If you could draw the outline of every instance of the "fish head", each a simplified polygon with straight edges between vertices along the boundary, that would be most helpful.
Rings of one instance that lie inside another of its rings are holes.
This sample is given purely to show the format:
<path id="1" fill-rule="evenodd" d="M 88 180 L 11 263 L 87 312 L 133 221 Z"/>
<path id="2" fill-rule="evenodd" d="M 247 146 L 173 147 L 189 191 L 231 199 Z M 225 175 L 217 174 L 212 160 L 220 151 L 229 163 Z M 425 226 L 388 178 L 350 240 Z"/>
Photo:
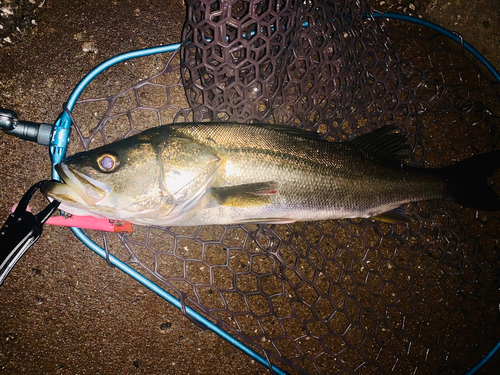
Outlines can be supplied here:
<path id="1" fill-rule="evenodd" d="M 212 182 L 220 160 L 210 149 L 187 138 L 173 135 L 171 131 L 163 132 L 156 130 L 139 134 L 89 151 L 78 153 L 66 158 L 59 164 L 54 167 L 61 178 L 61 183 L 49 183 L 41 190 L 46 196 L 61 202 L 61 210 L 77 215 L 87 215 L 124 220 L 141 224 L 160 224 L 167 216 L 170 221 L 187 212 L 206 191 Z"/>
<path id="2" fill-rule="evenodd" d="M 66 158 L 59 164 L 54 167 L 61 178 L 61 183 L 50 183 L 43 187 L 42 192 L 50 198 L 60 201 L 62 210 L 78 215 L 87 214 L 98 217 L 103 217 L 126 220 L 135 214 L 149 210 L 156 209 L 163 204 L 162 210 L 168 211 L 174 208 L 172 204 L 168 207 L 170 199 L 163 195 L 159 186 L 160 167 L 157 162 L 155 147 L 152 142 L 135 137 L 132 137 L 85 152 L 81 152 Z"/>

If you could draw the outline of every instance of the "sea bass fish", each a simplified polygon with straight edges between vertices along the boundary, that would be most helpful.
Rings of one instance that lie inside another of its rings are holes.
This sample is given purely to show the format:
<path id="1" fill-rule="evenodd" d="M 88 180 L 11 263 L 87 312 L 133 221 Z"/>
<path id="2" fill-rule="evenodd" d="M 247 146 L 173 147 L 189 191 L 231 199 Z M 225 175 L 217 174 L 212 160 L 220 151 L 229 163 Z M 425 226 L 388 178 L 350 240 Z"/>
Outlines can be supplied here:
<path id="1" fill-rule="evenodd" d="M 55 167 L 63 182 L 47 184 L 42 191 L 50 198 L 62 202 L 60 208 L 68 213 L 120 220 L 143 225 L 176 226 L 253 223 L 285 223 L 345 218 L 375 218 L 391 222 L 403 222 L 411 220 L 403 205 L 411 202 L 436 199 L 451 199 L 462 205 L 480 210 L 500 210 L 500 198 L 486 181 L 500 165 L 500 150 L 472 157 L 440 169 L 411 167 L 403 162 L 403 155 L 408 148 L 405 136 L 395 132 L 395 127 L 387 126 L 345 142 L 336 143 L 321 139 L 317 133 L 293 128 L 284 125 L 212 123 L 186 123 L 157 127 L 104 146 L 68 157 Z"/>

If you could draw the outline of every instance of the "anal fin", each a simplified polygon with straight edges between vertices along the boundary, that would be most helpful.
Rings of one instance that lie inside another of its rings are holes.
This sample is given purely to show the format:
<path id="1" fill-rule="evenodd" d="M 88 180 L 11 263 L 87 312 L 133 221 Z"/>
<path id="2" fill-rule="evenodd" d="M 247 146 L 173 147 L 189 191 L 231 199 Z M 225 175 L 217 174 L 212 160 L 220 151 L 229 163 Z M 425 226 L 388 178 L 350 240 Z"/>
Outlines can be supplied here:
<path id="1" fill-rule="evenodd" d="M 406 223 L 411 222 L 414 220 L 409 214 L 406 208 L 401 206 L 394 209 L 380 214 L 372 217 L 374 219 L 383 222 L 392 224 L 399 223 Z"/>

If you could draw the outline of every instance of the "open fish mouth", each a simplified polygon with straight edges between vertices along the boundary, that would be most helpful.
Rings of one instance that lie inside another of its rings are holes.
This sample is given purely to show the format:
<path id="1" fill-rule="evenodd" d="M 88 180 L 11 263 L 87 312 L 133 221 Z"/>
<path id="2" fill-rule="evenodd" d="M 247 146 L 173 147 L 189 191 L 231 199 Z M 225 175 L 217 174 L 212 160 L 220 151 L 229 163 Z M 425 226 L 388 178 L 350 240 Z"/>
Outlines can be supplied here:
<path id="1" fill-rule="evenodd" d="M 55 169 L 64 183 L 51 185 L 43 189 L 45 194 L 57 200 L 60 197 L 76 202 L 81 200 L 82 201 L 89 206 L 93 206 L 104 198 L 112 189 L 109 185 L 102 183 L 78 171 L 63 163 L 61 163 L 55 166 Z"/>

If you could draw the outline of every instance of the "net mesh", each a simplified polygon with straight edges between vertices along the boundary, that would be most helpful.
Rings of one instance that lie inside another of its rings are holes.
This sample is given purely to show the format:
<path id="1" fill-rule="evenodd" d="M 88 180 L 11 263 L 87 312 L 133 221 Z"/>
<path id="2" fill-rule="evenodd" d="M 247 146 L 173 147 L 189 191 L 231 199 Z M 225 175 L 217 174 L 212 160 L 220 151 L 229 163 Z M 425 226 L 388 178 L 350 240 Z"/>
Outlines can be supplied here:
<path id="1" fill-rule="evenodd" d="M 500 213 L 477 212 L 443 200 L 411 204 L 409 210 L 416 220 L 406 225 L 392 225 L 365 219 L 310 222 L 281 225 L 239 225 L 165 228 L 136 226 L 132 235 L 108 235 L 89 231 L 89 236 L 168 291 L 285 370 L 294 373 L 456 373 L 473 366 L 500 337 L 499 245 Z M 73 111 L 76 134 L 69 147 L 69 153 L 98 146 L 154 126 L 175 122 L 222 120 L 244 122 L 277 122 L 317 131 L 332 141 L 346 140 L 387 124 L 395 124 L 408 136 L 412 149 L 409 164 L 434 168 L 493 149 L 498 145 L 499 85 L 458 45 L 451 44 L 447 38 L 426 28 L 371 17 L 369 5 L 362 1 L 188 1 L 182 48 L 169 56 L 141 58 L 135 64 L 143 66 L 149 78 L 102 92 L 106 82 L 127 76 L 127 66 L 115 66 L 92 83 Z M 490 181 L 498 192 L 500 181 L 498 172 Z"/>

